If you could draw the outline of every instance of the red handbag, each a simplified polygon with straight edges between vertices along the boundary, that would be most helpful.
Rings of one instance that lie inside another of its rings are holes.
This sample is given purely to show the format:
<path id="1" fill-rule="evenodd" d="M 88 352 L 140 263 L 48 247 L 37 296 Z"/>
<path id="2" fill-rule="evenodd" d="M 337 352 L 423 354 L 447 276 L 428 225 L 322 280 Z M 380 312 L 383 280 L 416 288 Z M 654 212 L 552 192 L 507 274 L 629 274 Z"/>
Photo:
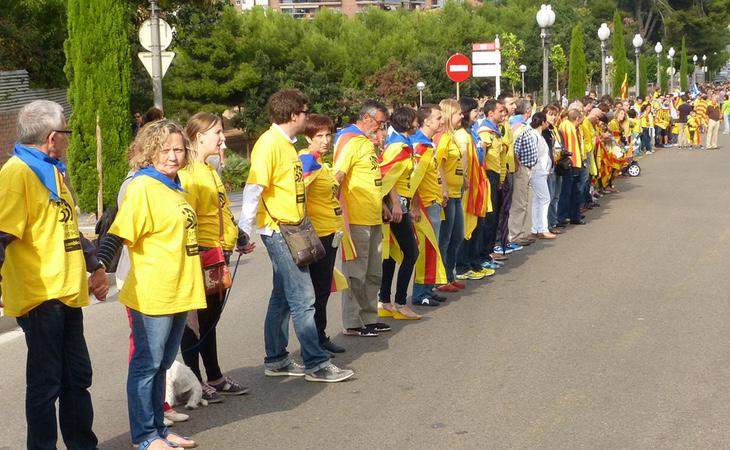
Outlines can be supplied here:
<path id="1" fill-rule="evenodd" d="M 230 271 L 226 262 L 222 247 L 216 247 L 201 252 L 201 263 L 203 271 L 203 276 L 206 295 L 216 294 L 217 293 L 222 295 L 223 291 L 232 285 L 232 279 Z M 219 243 L 222 243 L 224 238 L 223 231 L 223 219 L 221 202 L 218 198 L 219 234 Z M 215 177 L 212 177 L 216 186 Z"/>

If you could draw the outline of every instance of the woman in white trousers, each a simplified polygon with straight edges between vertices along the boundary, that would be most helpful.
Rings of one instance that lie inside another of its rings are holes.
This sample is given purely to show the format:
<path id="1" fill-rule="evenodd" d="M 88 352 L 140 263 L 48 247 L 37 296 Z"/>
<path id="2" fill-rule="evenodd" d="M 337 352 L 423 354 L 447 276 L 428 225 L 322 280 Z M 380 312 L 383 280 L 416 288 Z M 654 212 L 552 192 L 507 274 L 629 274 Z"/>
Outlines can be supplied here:
<path id="1" fill-rule="evenodd" d="M 552 165 L 549 153 L 549 147 L 541 133 L 549 126 L 546 116 L 543 112 L 538 112 L 533 117 L 531 123 L 531 128 L 528 132 L 533 134 L 534 138 L 530 140 L 536 143 L 536 160 L 531 169 L 530 183 L 532 195 L 532 233 L 537 237 L 543 239 L 554 239 L 558 236 L 549 231 L 548 224 L 548 211 L 551 199 L 547 179 L 552 170 Z"/>

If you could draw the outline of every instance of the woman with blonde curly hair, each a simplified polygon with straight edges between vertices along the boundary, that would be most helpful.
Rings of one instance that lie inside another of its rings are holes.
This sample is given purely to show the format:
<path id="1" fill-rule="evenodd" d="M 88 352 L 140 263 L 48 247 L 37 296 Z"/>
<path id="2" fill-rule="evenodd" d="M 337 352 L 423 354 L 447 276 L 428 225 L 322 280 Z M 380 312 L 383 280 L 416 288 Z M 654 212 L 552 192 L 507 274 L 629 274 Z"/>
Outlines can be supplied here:
<path id="1" fill-rule="evenodd" d="M 184 132 L 178 124 L 165 119 L 148 124 L 140 130 L 133 144 L 136 150 L 130 159 L 130 168 L 137 171 L 128 186 L 119 210 L 106 236 L 102 239 L 98 253 L 100 261 L 107 266 L 124 243 L 129 250 L 130 268 L 118 300 L 130 309 L 134 347 L 129 366 L 127 385 L 128 409 L 132 441 L 135 446 L 141 449 L 191 448 L 197 446 L 193 440 L 169 432 L 164 424 L 163 405 L 165 374 L 175 359 L 185 326 L 187 311 L 206 308 L 197 237 L 197 215 L 183 195 L 177 172 L 188 165 L 192 157 Z"/>

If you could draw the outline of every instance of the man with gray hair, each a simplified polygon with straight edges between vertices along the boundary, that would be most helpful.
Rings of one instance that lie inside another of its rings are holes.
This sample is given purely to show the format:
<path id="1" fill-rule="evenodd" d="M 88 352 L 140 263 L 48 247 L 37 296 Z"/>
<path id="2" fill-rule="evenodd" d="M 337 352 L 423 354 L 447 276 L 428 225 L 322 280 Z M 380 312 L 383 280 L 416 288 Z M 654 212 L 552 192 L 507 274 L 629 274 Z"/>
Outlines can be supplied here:
<path id="1" fill-rule="evenodd" d="M 18 139 L 12 156 L 0 171 L 0 280 L 6 316 L 16 317 L 25 334 L 27 347 L 26 396 L 27 449 L 56 449 L 57 429 L 55 401 L 59 401 L 60 428 L 66 447 L 76 449 L 95 449 L 98 441 L 92 430 L 93 412 L 89 388 L 91 384 L 92 368 L 84 336 L 82 307 L 89 304 L 89 290 L 100 300 L 106 299 L 108 288 L 104 267 L 97 259 L 92 244 L 79 233 L 75 202 L 65 181 L 66 169 L 62 161 L 67 149 L 69 135 L 62 107 L 54 102 L 39 100 L 26 105 L 18 114 Z M 86 272 L 92 273 L 87 281 Z"/>
<path id="2" fill-rule="evenodd" d="M 339 131 L 336 137 L 333 161 L 335 177 L 340 186 L 340 202 L 345 223 L 344 234 L 342 241 L 343 271 L 348 280 L 349 289 L 343 292 L 342 316 L 345 335 L 371 337 L 391 329 L 386 323 L 376 322 L 378 315 L 377 301 L 382 275 L 382 259 L 380 247 L 382 239 L 381 224 L 391 218 L 391 207 L 383 203 L 382 176 L 373 141 L 377 133 L 383 131 L 388 117 L 387 109 L 378 102 L 370 100 L 363 104 L 357 122 Z M 400 205 L 391 205 L 396 214 L 400 214 Z"/>

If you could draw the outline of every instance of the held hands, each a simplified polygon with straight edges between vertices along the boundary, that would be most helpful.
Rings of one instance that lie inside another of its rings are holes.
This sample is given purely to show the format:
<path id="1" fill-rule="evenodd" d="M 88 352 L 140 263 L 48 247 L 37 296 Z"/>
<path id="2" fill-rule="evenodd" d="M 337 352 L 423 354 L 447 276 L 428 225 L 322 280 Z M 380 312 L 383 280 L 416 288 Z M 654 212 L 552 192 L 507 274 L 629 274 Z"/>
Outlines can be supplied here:
<path id="1" fill-rule="evenodd" d="M 100 301 L 105 301 L 109 290 L 108 281 L 105 269 L 102 267 L 93 272 L 89 277 L 88 281 L 89 291 Z"/>
<path id="2" fill-rule="evenodd" d="M 394 203 L 393 206 L 391 213 L 391 222 L 396 223 L 400 223 L 402 219 L 403 214 L 401 206 L 399 203 Z"/>
<path id="3" fill-rule="evenodd" d="M 390 223 L 392 220 L 392 215 L 390 210 L 387 205 L 383 202 L 382 209 L 382 214 L 383 222 L 386 223 Z"/>
<path id="4" fill-rule="evenodd" d="M 416 209 L 412 209 L 408 214 L 413 222 L 419 222 L 421 219 L 421 214 L 420 210 Z"/>
<path id="5" fill-rule="evenodd" d="M 449 199 L 448 190 L 444 189 L 442 192 L 442 207 L 446 207 L 448 203 Z"/>
<path id="6" fill-rule="evenodd" d="M 250 238 L 247 233 L 239 229 L 239 233 L 237 241 L 236 250 L 239 254 L 248 254 L 254 251 L 255 247 L 255 243 L 250 242 Z"/>

